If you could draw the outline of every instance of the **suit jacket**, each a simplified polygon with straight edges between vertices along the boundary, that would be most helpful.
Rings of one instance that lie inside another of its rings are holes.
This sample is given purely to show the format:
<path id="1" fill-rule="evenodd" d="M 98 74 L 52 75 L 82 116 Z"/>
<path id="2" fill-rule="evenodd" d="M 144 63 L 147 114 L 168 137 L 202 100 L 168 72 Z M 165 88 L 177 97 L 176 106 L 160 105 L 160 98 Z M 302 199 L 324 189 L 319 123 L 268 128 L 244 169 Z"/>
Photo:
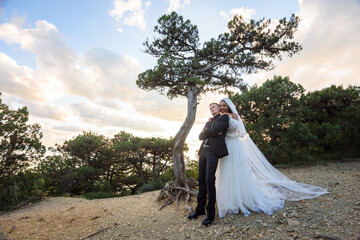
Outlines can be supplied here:
<path id="1" fill-rule="evenodd" d="M 202 140 L 208 139 L 207 143 L 210 147 L 210 151 L 216 156 L 220 158 L 228 155 L 228 151 L 225 142 L 225 137 L 229 124 L 229 116 L 225 114 L 226 115 L 216 115 L 213 119 L 212 121 L 216 121 L 212 124 L 210 123 L 212 122 L 207 122 L 203 130 L 199 135 L 199 139 Z M 199 151 L 199 155 L 203 147 L 204 143 L 204 142 L 203 142 Z M 210 125 L 212 125 L 212 126 L 210 129 Z M 221 133 L 220 135 L 218 134 Z"/>

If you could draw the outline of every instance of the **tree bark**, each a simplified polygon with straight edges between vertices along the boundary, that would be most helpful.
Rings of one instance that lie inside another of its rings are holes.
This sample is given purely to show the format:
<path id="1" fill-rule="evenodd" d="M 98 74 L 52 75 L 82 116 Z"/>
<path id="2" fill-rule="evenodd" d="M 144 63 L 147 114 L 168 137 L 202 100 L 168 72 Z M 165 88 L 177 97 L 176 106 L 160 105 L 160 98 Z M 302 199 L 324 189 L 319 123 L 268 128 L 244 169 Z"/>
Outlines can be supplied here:
<path id="1" fill-rule="evenodd" d="M 188 88 L 188 106 L 186 119 L 178 132 L 174 138 L 174 144 L 172 156 L 174 161 L 175 187 L 176 186 L 180 187 L 185 185 L 186 178 L 185 173 L 185 169 L 184 156 L 183 154 L 185 141 L 195 121 L 196 114 L 197 108 L 197 103 L 198 89 L 194 86 L 189 85 Z"/>
<path id="2" fill-rule="evenodd" d="M 153 156 L 152 171 L 152 180 L 154 181 L 156 178 L 155 174 L 156 170 L 156 154 L 155 152 Z"/>
<path id="3" fill-rule="evenodd" d="M 145 179 L 143 168 L 143 161 L 142 156 L 140 156 L 139 169 L 140 176 L 143 184 L 144 185 L 147 183 Z"/>

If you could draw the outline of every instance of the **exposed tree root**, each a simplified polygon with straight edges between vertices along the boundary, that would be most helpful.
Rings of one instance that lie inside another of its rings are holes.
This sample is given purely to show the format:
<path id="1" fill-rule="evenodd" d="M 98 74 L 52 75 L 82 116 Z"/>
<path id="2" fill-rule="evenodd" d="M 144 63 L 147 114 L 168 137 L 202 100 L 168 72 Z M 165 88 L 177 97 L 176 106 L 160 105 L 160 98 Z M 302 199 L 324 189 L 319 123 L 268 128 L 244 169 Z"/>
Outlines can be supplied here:
<path id="1" fill-rule="evenodd" d="M 175 181 L 171 181 L 167 182 L 164 188 L 160 193 L 156 200 L 159 202 L 164 202 L 159 209 L 160 210 L 169 205 L 173 203 L 174 203 L 177 209 L 178 211 L 179 209 L 179 200 L 184 199 L 185 201 L 185 205 L 186 209 L 190 212 L 192 212 L 192 210 L 189 204 L 191 200 L 191 196 L 197 196 L 197 191 L 196 189 L 199 183 L 194 180 L 195 179 L 187 178 L 184 184 L 184 186 L 177 186 L 175 185 Z"/>
<path id="2" fill-rule="evenodd" d="M 107 227 L 102 229 L 101 229 L 89 235 L 82 239 L 83 240 L 91 237 L 106 230 L 110 228 L 111 227 Z"/>
<path id="3" fill-rule="evenodd" d="M 15 210 L 23 207 L 27 205 L 33 201 L 39 200 L 43 200 L 44 198 L 43 194 L 41 193 L 40 195 L 36 196 L 34 196 L 23 202 L 22 202 L 18 205 L 12 208 L 10 211 L 14 211 Z"/>
<path id="4" fill-rule="evenodd" d="M 313 237 L 316 238 L 330 239 L 335 240 L 342 240 L 342 238 L 337 236 L 333 236 L 324 234 L 317 234 Z"/>

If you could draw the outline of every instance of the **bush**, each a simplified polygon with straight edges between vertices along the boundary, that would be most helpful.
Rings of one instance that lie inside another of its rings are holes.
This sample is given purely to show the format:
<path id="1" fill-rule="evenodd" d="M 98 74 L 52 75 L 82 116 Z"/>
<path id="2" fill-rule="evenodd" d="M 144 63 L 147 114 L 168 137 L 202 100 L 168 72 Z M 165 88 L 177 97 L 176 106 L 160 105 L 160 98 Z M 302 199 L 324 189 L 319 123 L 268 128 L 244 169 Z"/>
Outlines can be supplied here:
<path id="1" fill-rule="evenodd" d="M 155 180 L 153 181 L 152 181 L 148 183 L 143 185 L 137 192 L 138 194 L 151 191 L 158 190 L 164 188 L 165 184 L 160 180 Z"/>
<path id="2" fill-rule="evenodd" d="M 114 194 L 110 192 L 89 192 L 87 193 L 86 193 L 82 195 L 81 196 L 89 200 L 97 199 L 110 198 L 118 197 L 121 195 Z"/>
<path id="3" fill-rule="evenodd" d="M 43 193 L 44 185 L 44 180 L 39 173 L 27 172 L 21 172 L 15 176 L 9 178 L 3 179 L 5 181 L 0 184 L 1 189 L 0 192 L 0 211 L 5 211 L 9 210 L 17 205 L 23 201 L 25 201 L 34 196 L 37 196 Z"/>
<path id="4" fill-rule="evenodd" d="M 198 181 L 199 175 L 199 165 L 198 161 L 194 160 L 190 160 L 186 162 L 186 165 L 187 167 L 185 171 L 186 177 L 196 179 L 194 180 Z"/>

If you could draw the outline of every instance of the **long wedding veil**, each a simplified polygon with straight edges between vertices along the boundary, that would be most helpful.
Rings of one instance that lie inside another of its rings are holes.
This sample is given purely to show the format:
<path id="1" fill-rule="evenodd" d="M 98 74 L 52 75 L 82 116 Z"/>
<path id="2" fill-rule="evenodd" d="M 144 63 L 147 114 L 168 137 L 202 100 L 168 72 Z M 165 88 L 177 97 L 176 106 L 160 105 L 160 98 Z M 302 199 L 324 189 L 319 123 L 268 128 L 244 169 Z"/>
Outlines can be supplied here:
<path id="1" fill-rule="evenodd" d="M 327 190 L 320 187 L 307 184 L 301 182 L 297 182 L 290 179 L 272 166 L 266 158 L 261 152 L 255 144 L 247 133 L 244 125 L 239 114 L 238 113 L 235 106 L 231 100 L 227 98 L 224 98 L 220 101 L 225 101 L 233 113 L 238 114 L 238 121 L 236 121 L 236 134 L 243 145 L 243 151 L 246 151 L 245 155 L 257 182 L 262 185 L 269 187 L 273 189 L 277 189 L 280 198 L 285 200 L 292 201 L 297 201 L 303 199 L 308 199 L 317 197 L 328 192 Z"/>

